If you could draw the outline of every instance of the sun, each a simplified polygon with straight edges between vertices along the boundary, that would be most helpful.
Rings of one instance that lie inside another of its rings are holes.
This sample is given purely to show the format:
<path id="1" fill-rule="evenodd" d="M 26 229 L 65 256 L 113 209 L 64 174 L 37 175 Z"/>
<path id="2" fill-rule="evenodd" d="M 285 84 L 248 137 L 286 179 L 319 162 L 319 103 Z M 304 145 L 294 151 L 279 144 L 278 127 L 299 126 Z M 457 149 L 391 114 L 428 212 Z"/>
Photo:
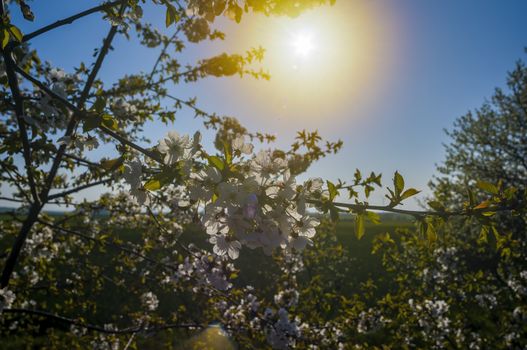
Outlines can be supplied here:
<path id="1" fill-rule="evenodd" d="M 305 33 L 298 33 L 293 37 L 292 46 L 294 47 L 296 55 L 303 57 L 307 57 L 314 51 L 315 47 L 312 35 Z"/>

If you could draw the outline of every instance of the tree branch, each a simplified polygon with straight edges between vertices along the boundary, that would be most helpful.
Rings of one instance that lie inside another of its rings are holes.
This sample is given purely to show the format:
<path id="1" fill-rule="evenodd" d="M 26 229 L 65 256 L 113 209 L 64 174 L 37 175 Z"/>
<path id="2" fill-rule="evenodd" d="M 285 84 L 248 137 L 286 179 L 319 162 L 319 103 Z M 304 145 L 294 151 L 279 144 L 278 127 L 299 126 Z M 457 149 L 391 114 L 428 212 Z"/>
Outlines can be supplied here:
<path id="1" fill-rule="evenodd" d="M 23 154 L 30 191 L 34 202 L 38 204 L 40 200 L 37 191 L 36 185 L 31 167 L 31 149 L 25 123 L 23 119 L 24 111 L 23 99 L 21 95 L 17 77 L 14 68 L 16 64 L 13 59 L 12 54 L 12 48 L 8 46 L 2 51 L 9 86 L 15 103 L 15 112 L 18 126 L 23 147 Z M 0 17 L 4 17 L 4 2 L 2 1 L 2 5 L 0 8 Z"/>
<path id="2" fill-rule="evenodd" d="M 102 166 L 99 164 L 80 157 L 76 156 L 72 154 L 64 153 L 63 157 L 69 158 L 75 161 L 80 165 L 84 165 L 89 168 L 99 168 Z"/>
<path id="3" fill-rule="evenodd" d="M 103 184 L 105 184 L 112 181 L 114 179 L 108 178 L 110 179 L 106 179 L 97 181 L 90 183 L 68 190 L 58 193 L 50 195 L 47 197 L 48 201 L 54 200 L 55 199 L 64 197 L 70 194 L 72 194 L 83 190 L 92 187 Z"/>
<path id="4" fill-rule="evenodd" d="M 25 203 L 26 201 L 19 199 L 7 197 L 0 196 L 0 200 L 3 200 L 12 202 L 21 203 Z"/>
<path id="5" fill-rule="evenodd" d="M 100 5 L 71 16 L 61 20 L 59 20 L 51 24 L 41 28 L 31 33 L 24 35 L 22 41 L 26 42 L 40 35 L 57 28 L 72 23 L 76 20 L 94 13 L 102 11 L 113 7 L 125 1 L 119 0 Z"/>
<path id="6" fill-rule="evenodd" d="M 34 84 L 47 94 L 62 104 L 73 112 L 79 117 L 87 117 L 88 113 L 80 109 L 67 100 L 58 95 L 51 90 L 43 83 L 33 77 L 17 66 L 16 71 L 25 78 Z M 128 140 L 122 136 L 118 134 L 112 130 L 102 125 L 99 125 L 98 128 L 103 132 L 117 140 L 121 143 L 130 147 L 136 150 L 157 162 L 161 164 L 164 164 L 163 160 L 156 154 Z"/>
<path id="7" fill-rule="evenodd" d="M 484 208 L 452 211 L 421 211 L 400 209 L 388 206 L 383 206 L 364 204 L 356 204 L 336 202 L 332 202 L 333 205 L 337 207 L 350 209 L 359 212 L 367 210 L 372 210 L 402 214 L 418 217 L 431 216 L 443 217 L 464 216 L 489 212 L 500 212 L 513 210 L 516 208 L 509 206 L 497 206 Z M 306 203 L 317 205 L 323 204 L 320 200 L 306 200 Z"/>
<path id="8" fill-rule="evenodd" d="M 146 332 L 154 332 L 163 330 L 176 328 L 187 329 L 205 328 L 206 326 L 196 323 L 167 324 L 151 327 L 144 327 L 141 325 L 118 329 L 108 329 L 104 327 L 79 321 L 75 319 L 62 316 L 45 311 L 19 308 L 9 308 L 2 311 L 5 313 L 12 313 L 25 314 L 43 317 L 71 325 L 87 329 L 88 330 L 106 334 L 129 334 L 143 331 Z"/>
<path id="9" fill-rule="evenodd" d="M 66 149 L 66 145 L 62 144 L 59 148 L 57 155 L 53 162 L 44 186 L 39 197 L 41 202 L 35 201 L 31 206 L 28 215 L 22 226 L 18 235 L 16 238 L 9 256 L 6 261 L 0 280 L 0 287 L 5 288 L 9 283 L 9 281 L 19 256 L 21 250 L 30 231 L 45 203 L 47 202 L 49 193 Z M 112 40 L 117 32 L 117 26 L 112 26 L 105 40 L 92 70 L 89 76 L 83 91 L 80 97 L 77 109 L 82 109 L 97 74 L 110 48 Z M 77 115 L 73 114 L 69 122 L 64 136 L 71 136 L 75 131 L 78 121 Z M 122 15 L 126 8 L 126 2 L 123 0 L 118 14 Z M 4 0 L 1 0 L 1 14 L 4 15 Z M 12 62 L 13 66 L 12 68 L 19 72 L 21 69 Z"/>

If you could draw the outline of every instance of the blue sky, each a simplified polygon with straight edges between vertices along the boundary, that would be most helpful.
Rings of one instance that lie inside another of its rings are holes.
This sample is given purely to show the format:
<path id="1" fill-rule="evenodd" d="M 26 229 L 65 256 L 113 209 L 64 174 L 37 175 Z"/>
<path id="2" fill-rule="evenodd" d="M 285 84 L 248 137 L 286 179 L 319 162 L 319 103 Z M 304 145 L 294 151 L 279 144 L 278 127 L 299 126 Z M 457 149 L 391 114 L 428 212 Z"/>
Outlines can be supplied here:
<path id="1" fill-rule="evenodd" d="M 218 28 L 226 30 L 227 42 L 206 43 L 190 47 L 180 58 L 185 63 L 225 51 L 231 52 L 271 43 L 268 52 L 270 61 L 262 64 L 273 76 L 271 82 L 235 78 L 207 79 L 192 85 L 173 87 L 173 93 L 183 97 L 196 96 L 202 109 L 236 116 L 250 129 L 277 134 L 279 147 L 292 143 L 296 129 L 317 129 L 328 139 L 343 139 L 344 147 L 340 154 L 326 158 L 310 168 L 308 175 L 334 180 L 338 177 L 351 179 L 355 168 L 383 173 L 385 183 L 389 183 L 394 170 L 398 170 L 405 176 L 407 184 L 426 191 L 419 198 L 426 196 L 427 183 L 435 173 L 435 164 L 442 160 L 444 155 L 442 143 L 448 142 L 442 128 L 450 128 L 456 118 L 479 106 L 492 95 L 494 87 L 505 87 L 506 72 L 512 69 L 516 60 L 525 58 L 524 48 L 527 44 L 527 0 L 454 0 L 432 1 L 408 0 L 338 0 L 334 8 L 318 8 L 294 20 L 280 20 L 278 27 L 284 28 L 284 33 L 297 22 L 310 26 L 325 51 L 346 52 L 353 51 L 353 63 L 329 54 L 321 65 L 334 80 L 324 80 L 322 68 L 304 67 L 289 71 L 291 61 L 276 44 L 284 36 L 274 28 L 278 22 L 258 16 L 249 16 L 239 26 L 223 19 L 218 22 Z M 94 48 L 98 48 L 109 26 L 97 15 L 93 15 L 30 42 L 42 58 L 69 71 L 82 60 L 89 63 Z M 108 83 L 123 75 L 141 70 L 149 71 L 156 57 L 156 51 L 140 48 L 132 34 L 132 41 L 119 37 L 100 75 Z M 13 21 L 26 33 L 56 20 L 93 6 L 95 1 L 38 0 L 30 3 L 37 18 L 34 23 L 23 22 L 16 8 L 13 12 Z M 177 116 L 177 121 L 171 128 L 190 133 L 201 127 L 189 110 Z M 144 15 L 159 28 L 164 28 L 164 14 L 148 5 Z M 161 138 L 168 128 L 156 122 L 146 128 L 152 141 Z M 332 31 L 339 30 L 341 34 L 323 38 L 325 22 L 316 20 L 318 15 L 332 19 Z M 278 91 L 275 84 L 287 84 L 291 91 Z M 378 203 L 384 202 L 380 194 L 372 199 Z M 408 203 L 409 208 L 417 208 L 417 203 Z M 324 95 L 324 91 L 331 91 L 331 97 Z M 93 196 L 94 192 L 83 195 Z"/>

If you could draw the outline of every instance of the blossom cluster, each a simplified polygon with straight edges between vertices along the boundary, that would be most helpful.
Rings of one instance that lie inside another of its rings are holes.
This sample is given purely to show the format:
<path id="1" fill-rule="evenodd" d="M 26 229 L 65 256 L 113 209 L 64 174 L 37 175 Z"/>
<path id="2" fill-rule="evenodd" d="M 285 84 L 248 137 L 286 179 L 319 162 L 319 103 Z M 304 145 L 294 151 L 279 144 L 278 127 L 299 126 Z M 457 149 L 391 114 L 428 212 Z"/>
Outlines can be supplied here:
<path id="1" fill-rule="evenodd" d="M 449 304 L 443 300 L 432 300 L 426 299 L 421 303 L 417 302 L 413 299 L 409 299 L 408 303 L 413 311 L 418 320 L 419 327 L 424 338 L 433 343 L 433 348 L 442 349 L 445 341 L 452 332 L 451 321 L 448 316 L 449 308 Z"/>
<path id="2" fill-rule="evenodd" d="M 425 268 L 422 273 L 423 281 L 433 288 L 445 285 L 448 280 L 457 278 L 457 271 L 459 263 L 457 248 L 453 247 L 441 248 L 434 249 L 433 256 L 435 260 L 430 268 Z"/>
<path id="3" fill-rule="evenodd" d="M 16 299 L 16 295 L 10 290 L 6 288 L 1 288 L 0 291 L 0 314 L 1 314 L 4 308 L 10 308 L 15 300 Z"/>
<path id="4" fill-rule="evenodd" d="M 187 181 L 189 201 L 202 209 L 202 223 L 211 243 L 215 254 L 237 259 L 242 245 L 252 249 L 262 248 L 268 255 L 277 248 L 300 251 L 312 243 L 319 220 L 306 211 L 306 198 L 314 194 L 320 195 L 323 183 L 321 179 L 311 179 L 300 185 L 296 183 L 295 177 L 289 170 L 287 156 L 268 150 L 262 150 L 255 154 L 252 143 L 247 143 L 244 136 L 238 136 L 226 147 L 227 151 L 223 158 L 207 155 L 199 146 L 200 134 L 196 133 L 193 138 L 170 131 L 159 143 L 157 150 L 162 156 L 165 166 L 177 168 L 181 177 Z M 138 158 L 125 163 L 123 177 L 131 188 L 131 193 L 141 204 L 147 201 L 148 193 L 143 186 L 143 166 Z M 198 159 L 207 160 L 200 163 Z"/>
<path id="5" fill-rule="evenodd" d="M 357 332 L 363 334 L 375 332 L 384 327 L 388 323 L 392 321 L 384 317 L 380 311 L 370 308 L 366 311 L 362 311 L 359 315 L 359 318 L 357 324 Z"/>
<path id="6" fill-rule="evenodd" d="M 301 331 L 299 327 L 299 318 L 292 320 L 289 318 L 289 314 L 285 308 L 281 308 L 276 312 L 269 308 L 266 309 L 264 317 L 268 324 L 266 328 L 266 338 L 269 344 L 275 349 L 288 349 L 295 346 L 296 340 L 301 335 Z"/>
<path id="7" fill-rule="evenodd" d="M 185 258 L 183 263 L 179 264 L 175 276 L 176 280 L 192 281 L 196 282 L 193 290 L 197 290 L 203 287 L 211 286 L 218 290 L 224 291 L 229 289 L 233 286 L 229 281 L 229 276 L 235 272 L 233 264 L 228 262 L 225 256 L 212 255 L 204 251 L 196 250 L 192 245 L 188 248 L 191 250 L 191 254 Z"/>

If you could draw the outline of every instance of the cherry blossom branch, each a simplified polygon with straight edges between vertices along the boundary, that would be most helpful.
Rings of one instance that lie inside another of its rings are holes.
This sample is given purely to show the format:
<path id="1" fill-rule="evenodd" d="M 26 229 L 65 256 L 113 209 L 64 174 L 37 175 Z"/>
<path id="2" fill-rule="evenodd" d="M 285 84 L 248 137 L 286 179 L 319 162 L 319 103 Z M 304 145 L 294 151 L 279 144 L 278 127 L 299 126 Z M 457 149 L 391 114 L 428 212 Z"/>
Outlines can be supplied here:
<path id="1" fill-rule="evenodd" d="M 499 212 L 515 210 L 516 208 L 512 206 L 495 206 L 483 208 L 452 211 L 421 211 L 400 209 L 388 206 L 384 206 L 364 204 L 356 204 L 337 202 L 332 202 L 333 205 L 339 208 L 345 208 L 350 209 L 353 211 L 361 212 L 367 210 L 372 210 L 402 214 L 418 217 L 431 216 L 445 217 L 462 216 L 468 216 L 476 214 L 480 214 L 490 212 Z M 319 200 L 306 200 L 306 203 L 317 205 L 323 205 L 323 202 Z M 347 212 L 349 210 L 342 210 Z"/>
<path id="2" fill-rule="evenodd" d="M 8 285 L 19 255 L 30 231 L 33 225 L 37 220 L 40 213 L 47 200 L 62 159 L 62 157 L 66 150 L 66 145 L 62 144 L 59 148 L 56 157 L 53 162 L 44 186 L 40 195 L 40 202 L 36 201 L 31 205 L 28 215 L 21 228 L 16 238 L 9 256 L 6 260 L 5 265 L 0 278 L 0 287 L 4 288 Z M 82 108 L 89 94 L 89 92 L 101 66 L 111 46 L 111 43 L 117 32 L 117 26 L 112 26 L 104 41 L 103 46 L 100 51 L 93 68 L 89 75 L 86 83 L 79 100 L 78 109 Z M 69 122 L 64 136 L 69 137 L 74 133 L 78 122 L 77 117 L 74 113 Z M 126 8 L 126 2 L 122 1 L 119 13 L 121 16 Z M 21 69 L 13 62 L 12 68 L 20 73 Z M 4 0 L 1 3 L 2 16 L 4 12 Z"/>
<path id="3" fill-rule="evenodd" d="M 147 81 L 148 81 L 147 85 L 150 85 L 155 74 L 158 66 L 166 52 L 172 41 L 176 38 L 180 31 L 182 27 L 178 25 L 178 27 L 174 33 L 164 45 L 150 73 Z"/>
<path id="4" fill-rule="evenodd" d="M 9 86 L 15 103 L 15 112 L 18 126 L 23 147 L 23 154 L 30 191 L 34 202 L 38 204 L 40 200 L 38 195 L 35 181 L 33 176 L 33 172 L 31 166 L 31 149 L 25 123 L 23 119 L 24 111 L 24 105 L 14 67 L 16 65 L 13 59 L 11 47 L 6 47 L 2 52 L 4 60 L 5 68 Z M 4 18 L 5 10 L 4 0 L 2 0 L 0 8 L 0 17 Z"/>
<path id="5" fill-rule="evenodd" d="M 96 325 L 82 322 L 75 319 L 55 314 L 45 311 L 33 309 L 15 308 L 7 308 L 2 310 L 5 313 L 10 313 L 25 314 L 44 317 L 65 323 L 71 325 L 87 329 L 88 330 L 106 334 L 131 334 L 143 331 L 146 332 L 155 332 L 168 329 L 173 329 L 177 328 L 182 329 L 201 329 L 207 326 L 197 323 L 166 324 L 152 327 L 145 327 L 142 325 L 118 329 L 111 329 Z"/>
<path id="6" fill-rule="evenodd" d="M 88 113 L 80 109 L 67 100 L 55 93 L 44 84 L 17 66 L 16 71 L 25 78 L 34 84 L 51 97 L 59 102 L 69 109 L 73 112 L 79 117 L 87 117 Z M 126 145 L 136 150 L 159 163 L 164 164 L 161 158 L 156 154 L 128 140 L 124 137 L 103 125 L 99 125 L 98 128 L 103 132 L 117 140 L 124 145 Z"/>

